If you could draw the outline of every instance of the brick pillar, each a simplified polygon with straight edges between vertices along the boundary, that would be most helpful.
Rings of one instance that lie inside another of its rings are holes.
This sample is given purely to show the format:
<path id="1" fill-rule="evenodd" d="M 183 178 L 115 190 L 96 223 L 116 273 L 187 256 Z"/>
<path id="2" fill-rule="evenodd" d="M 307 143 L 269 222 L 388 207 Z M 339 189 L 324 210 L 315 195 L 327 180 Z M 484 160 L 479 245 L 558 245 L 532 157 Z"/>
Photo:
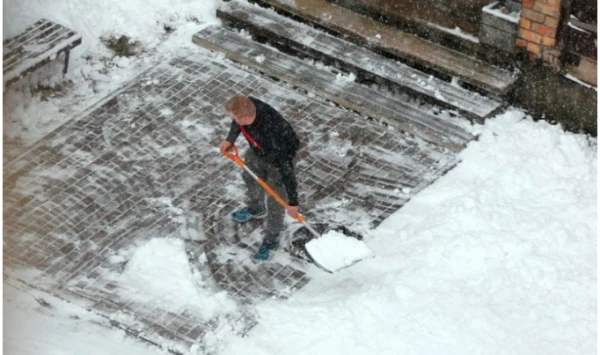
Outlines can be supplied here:
<path id="1" fill-rule="evenodd" d="M 556 39 L 561 11 L 561 0 L 522 0 L 522 9 L 520 17 L 517 46 L 527 51 L 531 60 L 541 60 L 555 66 L 559 65 L 559 61 L 560 51 L 556 49 Z"/>

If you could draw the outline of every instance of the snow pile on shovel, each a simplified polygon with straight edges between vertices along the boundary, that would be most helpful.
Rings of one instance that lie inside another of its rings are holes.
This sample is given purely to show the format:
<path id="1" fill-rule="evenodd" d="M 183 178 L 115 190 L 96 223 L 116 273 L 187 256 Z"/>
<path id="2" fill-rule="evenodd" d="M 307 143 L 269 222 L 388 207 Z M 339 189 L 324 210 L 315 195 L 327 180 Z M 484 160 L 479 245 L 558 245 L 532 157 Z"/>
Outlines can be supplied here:
<path id="1" fill-rule="evenodd" d="M 313 239 L 306 244 L 306 249 L 317 262 L 330 271 L 337 271 L 354 263 L 370 256 L 372 253 L 365 243 L 353 237 L 349 237 L 338 231 L 332 230 L 318 238 Z"/>

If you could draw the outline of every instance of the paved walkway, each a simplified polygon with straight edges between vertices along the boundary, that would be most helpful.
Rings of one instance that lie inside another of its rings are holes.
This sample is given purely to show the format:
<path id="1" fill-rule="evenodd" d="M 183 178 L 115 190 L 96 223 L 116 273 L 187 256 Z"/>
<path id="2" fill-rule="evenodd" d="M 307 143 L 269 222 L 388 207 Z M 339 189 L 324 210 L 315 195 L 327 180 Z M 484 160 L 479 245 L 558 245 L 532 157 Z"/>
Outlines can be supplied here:
<path id="1" fill-rule="evenodd" d="M 257 323 L 252 314 L 253 305 L 266 297 L 285 297 L 310 281 L 306 273 L 312 266 L 281 251 L 269 264 L 255 265 L 247 259 L 259 246 L 261 223 L 238 225 L 228 221 L 227 215 L 243 203 L 243 188 L 239 168 L 218 153 L 217 145 L 226 135 L 230 121 L 222 108 L 225 101 L 234 94 L 252 94 L 279 109 L 298 131 L 303 144 L 297 171 L 302 208 L 312 223 L 325 222 L 343 224 L 360 231 L 378 224 L 455 163 L 455 154 L 431 144 L 369 121 L 349 111 L 301 94 L 281 84 L 218 59 L 200 55 L 188 58 L 177 58 L 142 75 L 104 104 L 79 121 L 70 122 L 45 138 L 22 158 L 4 166 L 4 264 L 10 268 L 35 268 L 41 272 L 27 281 L 34 286 L 92 309 L 115 320 L 116 324 L 146 339 L 161 343 L 168 339 L 174 344 L 202 344 L 204 334 L 221 322 L 231 322 L 241 334 Z M 211 280 L 214 291 L 224 290 L 239 304 L 241 310 L 234 315 L 205 321 L 191 312 L 173 313 L 163 308 L 123 297 L 117 280 L 128 261 L 114 262 L 119 252 L 152 238 L 169 236 L 184 240 L 191 265 L 207 280 Z M 298 226 L 290 226 L 287 236 Z M 240 137 L 239 147 L 247 146 Z"/>

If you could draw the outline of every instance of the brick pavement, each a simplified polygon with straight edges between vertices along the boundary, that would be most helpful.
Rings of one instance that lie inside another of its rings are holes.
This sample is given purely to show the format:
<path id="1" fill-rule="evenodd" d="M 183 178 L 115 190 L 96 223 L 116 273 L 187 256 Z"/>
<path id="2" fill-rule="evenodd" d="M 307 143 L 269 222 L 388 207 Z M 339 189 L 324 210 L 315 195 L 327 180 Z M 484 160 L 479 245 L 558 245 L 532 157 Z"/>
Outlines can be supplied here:
<path id="1" fill-rule="evenodd" d="M 169 341 L 172 347 L 201 344 L 205 334 L 222 322 L 234 323 L 238 333 L 245 333 L 256 323 L 251 306 L 265 297 L 285 297 L 309 282 L 306 263 L 281 252 L 268 264 L 255 265 L 247 259 L 259 246 L 261 227 L 259 221 L 240 226 L 229 221 L 227 215 L 243 203 L 243 187 L 239 169 L 219 154 L 216 146 L 226 135 L 230 120 L 222 109 L 224 102 L 234 94 L 251 94 L 271 104 L 282 112 L 299 133 L 303 146 L 297 168 L 302 207 L 311 223 L 327 222 L 341 224 L 360 230 L 375 226 L 457 162 L 454 153 L 381 125 L 324 101 L 304 95 L 280 83 L 212 56 L 199 55 L 186 58 L 176 58 L 143 74 L 105 103 L 80 120 L 69 122 L 46 137 L 19 160 L 4 166 L 4 265 L 10 269 L 33 268 L 40 271 L 39 276 L 28 281 L 36 287 L 90 308 L 115 320 L 116 324 L 143 338 L 159 343 Z M 173 313 L 169 310 L 123 297 L 117 280 L 127 261 L 114 263 L 114 255 L 151 237 L 183 238 L 190 263 L 205 279 L 212 280 L 214 291 L 225 290 L 240 306 L 237 313 L 208 320 L 200 319 L 191 312 Z M 287 236 L 298 226 L 290 226 Z"/>

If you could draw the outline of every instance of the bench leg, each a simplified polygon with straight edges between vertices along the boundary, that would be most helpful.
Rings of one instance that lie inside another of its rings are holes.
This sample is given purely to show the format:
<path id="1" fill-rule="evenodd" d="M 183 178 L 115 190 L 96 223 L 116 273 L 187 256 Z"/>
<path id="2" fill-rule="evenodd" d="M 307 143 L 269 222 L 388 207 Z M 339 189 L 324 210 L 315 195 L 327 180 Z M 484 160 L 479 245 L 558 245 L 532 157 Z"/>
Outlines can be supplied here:
<path id="1" fill-rule="evenodd" d="M 69 57 L 70 51 L 68 50 L 66 51 L 65 52 L 65 64 L 63 72 L 63 75 L 66 75 L 68 68 L 69 61 Z"/>

